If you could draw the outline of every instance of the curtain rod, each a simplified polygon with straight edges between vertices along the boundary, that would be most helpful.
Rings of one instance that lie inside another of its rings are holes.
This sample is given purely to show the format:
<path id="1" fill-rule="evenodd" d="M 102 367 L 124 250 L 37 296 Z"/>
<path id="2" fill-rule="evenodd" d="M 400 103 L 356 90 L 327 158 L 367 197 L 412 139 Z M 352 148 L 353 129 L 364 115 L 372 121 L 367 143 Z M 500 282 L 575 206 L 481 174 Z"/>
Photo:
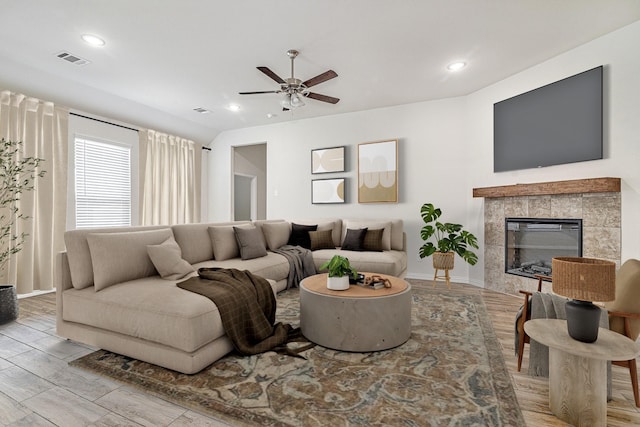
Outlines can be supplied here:
<path id="1" fill-rule="evenodd" d="M 72 112 L 69 112 L 70 115 L 72 115 L 83 118 L 103 123 L 133 131 L 138 132 L 139 132 L 139 129 L 137 129 L 122 125 L 95 118 L 76 113 Z M 203 150 L 211 151 L 211 148 L 205 146 L 201 146 Z"/>
<path id="2" fill-rule="evenodd" d="M 111 125 L 129 130 L 136 131 L 134 132 L 139 132 L 139 130 L 137 129 L 118 124 L 99 119 L 87 116 L 72 112 L 68 114 L 99 122 Z"/>

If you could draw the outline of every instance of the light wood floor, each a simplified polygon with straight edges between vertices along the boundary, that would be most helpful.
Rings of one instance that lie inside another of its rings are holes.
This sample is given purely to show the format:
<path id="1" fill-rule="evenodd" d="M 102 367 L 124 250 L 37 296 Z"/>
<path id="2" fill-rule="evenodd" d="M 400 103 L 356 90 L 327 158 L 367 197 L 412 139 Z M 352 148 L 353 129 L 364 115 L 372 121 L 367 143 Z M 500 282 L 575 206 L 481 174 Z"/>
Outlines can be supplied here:
<path id="1" fill-rule="evenodd" d="M 0 425 L 65 425 L 156 425 L 183 426 L 226 425 L 216 420 L 201 415 L 121 385 L 101 379 L 95 379 L 86 374 L 80 380 L 76 371 L 65 369 L 66 362 L 88 353 L 91 349 L 55 337 L 55 294 L 47 294 L 20 300 L 20 315 L 18 322 L 0 326 Z M 516 372 L 517 359 L 514 354 L 513 331 L 514 316 L 521 303 L 520 298 L 481 289 L 468 285 L 452 283 L 452 290 L 482 295 L 485 302 L 500 344 L 524 418 L 529 427 L 568 425 L 553 417 L 548 408 L 548 384 L 546 379 L 532 378 L 526 374 L 528 363 L 528 346 L 526 346 L 522 372 Z M 640 410 L 634 406 L 628 370 L 613 366 L 613 400 L 608 403 L 607 426 L 640 426 Z M 60 404 L 73 393 L 64 392 L 65 384 L 75 383 L 67 389 L 79 388 L 102 389 L 100 397 L 92 396 L 90 391 L 75 394 L 82 395 L 88 404 L 81 409 L 87 413 L 64 417 L 65 407 L 52 409 L 52 402 L 37 398 L 36 385 L 39 381 L 60 385 L 54 391 L 61 395 Z M 21 370 L 28 371 L 29 381 L 22 388 L 15 386 L 25 380 L 19 376 Z M 448 292 L 444 283 L 440 282 L 436 285 L 443 293 Z M 92 408 L 99 413 L 91 413 Z"/>

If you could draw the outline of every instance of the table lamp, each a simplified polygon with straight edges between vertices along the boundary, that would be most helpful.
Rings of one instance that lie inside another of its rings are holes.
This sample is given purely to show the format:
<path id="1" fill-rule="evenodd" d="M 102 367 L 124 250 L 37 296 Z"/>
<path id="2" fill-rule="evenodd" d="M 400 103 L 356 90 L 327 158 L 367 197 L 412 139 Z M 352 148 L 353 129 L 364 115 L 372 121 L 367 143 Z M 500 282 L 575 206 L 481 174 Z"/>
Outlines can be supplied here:
<path id="1" fill-rule="evenodd" d="M 582 342 L 591 343 L 597 340 L 601 309 L 593 304 L 592 301 L 611 301 L 615 299 L 615 262 L 591 258 L 577 257 L 553 257 L 552 262 L 552 288 L 554 293 L 571 298 L 566 304 L 566 312 L 568 332 L 571 337 Z"/>

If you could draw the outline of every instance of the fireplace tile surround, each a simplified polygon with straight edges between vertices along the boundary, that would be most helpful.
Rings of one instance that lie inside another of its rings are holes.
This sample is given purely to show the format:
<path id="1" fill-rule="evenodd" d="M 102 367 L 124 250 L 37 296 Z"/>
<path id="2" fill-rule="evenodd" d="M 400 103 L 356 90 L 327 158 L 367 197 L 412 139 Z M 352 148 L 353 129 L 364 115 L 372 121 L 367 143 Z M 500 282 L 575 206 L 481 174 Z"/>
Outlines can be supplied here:
<path id="1" fill-rule="evenodd" d="M 583 220 L 583 256 L 604 259 L 614 261 L 619 267 L 621 254 L 621 196 L 619 191 L 594 193 L 586 189 L 584 193 L 535 195 L 523 195 L 500 197 L 484 197 L 484 288 L 519 296 L 518 290 L 536 290 L 537 280 L 505 273 L 504 257 L 505 251 L 504 223 L 506 217 L 535 218 L 575 218 Z"/>

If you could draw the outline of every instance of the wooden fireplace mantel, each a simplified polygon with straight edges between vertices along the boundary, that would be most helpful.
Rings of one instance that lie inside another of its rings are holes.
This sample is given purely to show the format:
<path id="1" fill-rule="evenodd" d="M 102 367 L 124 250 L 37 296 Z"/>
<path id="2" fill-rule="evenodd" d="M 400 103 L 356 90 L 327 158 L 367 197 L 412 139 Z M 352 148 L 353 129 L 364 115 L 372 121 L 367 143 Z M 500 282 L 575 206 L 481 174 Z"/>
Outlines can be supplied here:
<path id="1" fill-rule="evenodd" d="M 477 188 L 473 188 L 473 197 L 493 198 L 523 196 L 548 195 L 567 194 L 586 193 L 621 192 L 621 178 L 603 177 L 605 178 L 596 178 L 536 183 Z"/>

